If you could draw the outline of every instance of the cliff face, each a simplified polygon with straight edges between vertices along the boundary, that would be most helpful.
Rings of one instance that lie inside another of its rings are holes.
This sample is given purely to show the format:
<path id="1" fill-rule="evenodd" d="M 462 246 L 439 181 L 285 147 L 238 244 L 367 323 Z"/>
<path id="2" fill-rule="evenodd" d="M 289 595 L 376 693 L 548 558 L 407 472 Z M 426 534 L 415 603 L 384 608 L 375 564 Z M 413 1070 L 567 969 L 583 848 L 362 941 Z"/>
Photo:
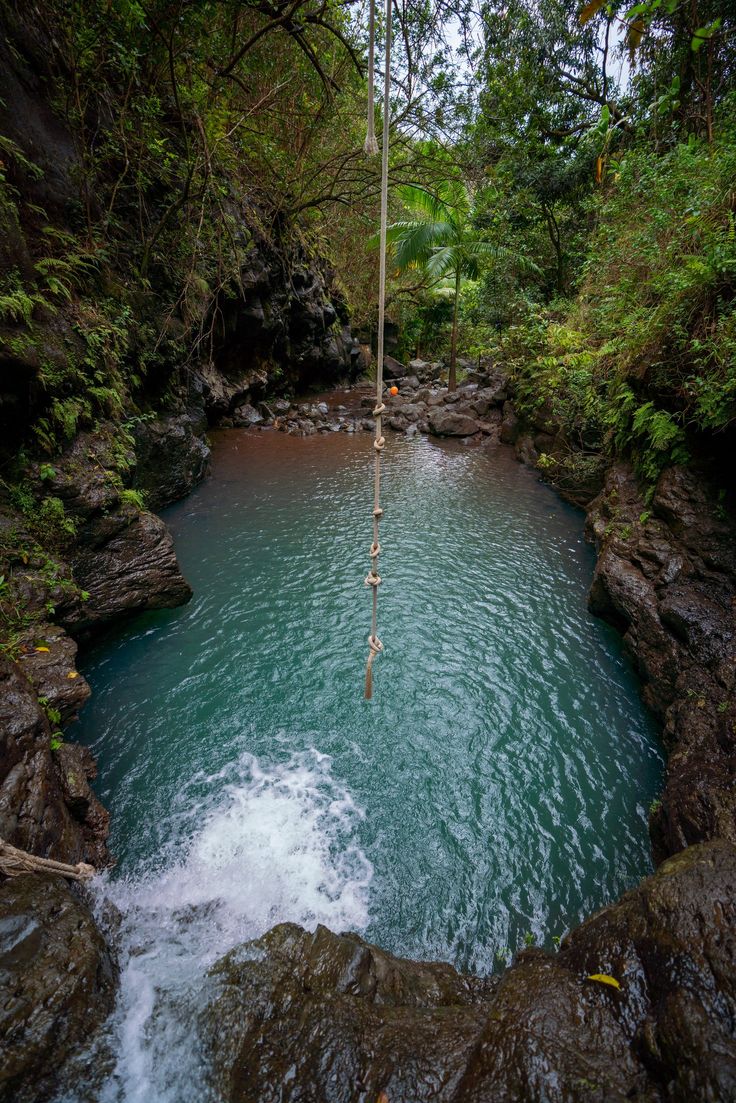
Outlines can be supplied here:
<path id="1" fill-rule="evenodd" d="M 185 495 L 206 474 L 209 452 L 205 437 L 208 424 L 234 418 L 239 407 L 280 389 L 332 381 L 350 371 L 353 345 L 345 306 L 328 265 L 308 252 L 287 224 L 264 231 L 262 218 L 232 192 L 230 215 L 244 227 L 238 243 L 239 271 L 215 294 L 194 271 L 197 257 L 167 272 L 159 263 L 143 276 L 139 228 L 123 214 L 112 220 L 82 185 L 91 151 L 88 123 L 63 110 L 64 79 L 46 23 L 28 8 L 11 4 L 0 7 L 0 442 L 0 625 L 5 693 L 0 766 L 0 834 L 18 846 L 73 862 L 83 856 L 97 865 L 106 865 L 106 816 L 88 788 L 95 767 L 88 755 L 61 742 L 61 732 L 90 693 L 75 667 L 76 644 L 136 611 L 180 604 L 191 597 L 164 523 L 152 512 Z M 181 180 L 159 180 L 146 201 L 165 210 Z M 187 295 L 174 281 L 194 272 Z"/>
<path id="2" fill-rule="evenodd" d="M 623 632 L 625 643 L 642 679 L 644 699 L 662 721 L 664 738 L 669 753 L 666 786 L 649 824 L 656 861 L 697 842 L 721 837 L 736 843 L 736 603 L 736 526 L 723 507 L 719 491 L 702 472 L 680 468 L 667 468 L 659 478 L 650 506 L 646 506 L 630 467 L 616 464 L 607 477 L 605 489 L 589 508 L 588 531 L 600 551 L 590 595 L 590 610 L 608 619 Z"/>
<path id="3" fill-rule="evenodd" d="M 114 219 L 86 184 L 91 160 L 99 156 L 106 166 L 105 186 L 112 186 L 121 168 L 112 153 L 102 154 L 94 143 L 94 127 L 105 128 L 104 108 L 88 105 L 93 117 L 80 120 L 62 109 L 69 80 L 44 19 L 34 20 L 32 10 L 10 4 L 0 8 L 0 370 L 0 454 L 12 455 L 21 445 L 54 455 L 80 431 L 112 416 L 116 422 L 153 413 L 205 409 L 211 422 L 232 414 L 238 405 L 277 391 L 329 383 L 348 373 L 359 349 L 351 335 L 346 304 L 329 265 L 305 246 L 288 220 L 265 213 L 233 180 L 220 182 L 228 197 L 222 208 L 233 240 L 226 274 L 215 280 L 200 267 L 208 248 L 200 244 L 198 255 L 152 260 L 134 208 L 123 204 Z M 142 201 L 150 218 L 160 218 L 172 235 L 172 249 L 179 244 L 175 212 L 182 187 L 184 167 L 150 181 Z M 174 161 L 183 141 L 173 126 L 166 139 Z"/>

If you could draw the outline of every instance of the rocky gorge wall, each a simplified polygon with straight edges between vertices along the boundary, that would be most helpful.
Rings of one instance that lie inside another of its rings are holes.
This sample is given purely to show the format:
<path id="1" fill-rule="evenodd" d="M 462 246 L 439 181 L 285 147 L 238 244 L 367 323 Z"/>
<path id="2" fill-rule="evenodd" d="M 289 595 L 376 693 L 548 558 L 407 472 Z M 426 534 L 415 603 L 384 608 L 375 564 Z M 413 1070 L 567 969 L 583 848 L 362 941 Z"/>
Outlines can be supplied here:
<path id="1" fill-rule="evenodd" d="M 354 936 L 282 926 L 214 967 L 215 997 L 198 1025 L 217 1089 L 226 1100 L 401 1100 L 722 1100 L 736 1096 L 734 889 L 736 853 L 732 799 L 734 531 L 713 488 L 691 470 L 666 470 L 647 508 L 630 468 L 618 464 L 588 508 L 587 532 L 599 547 L 590 607 L 616 624 L 642 677 L 645 700 L 662 719 L 670 756 L 666 792 L 650 818 L 655 858 L 663 863 L 653 876 L 569 934 L 557 954 L 525 949 L 502 976 L 483 980 L 459 975 L 450 966 L 401 961 Z M 186 600 L 189 594 L 161 521 L 139 510 L 108 482 L 105 435 L 79 438 L 55 466 L 53 488 L 80 523 L 65 570 L 83 572 L 85 599 L 60 587 L 54 625 L 35 625 L 28 649 L 5 669 L 4 762 L 13 762 L 0 787 L 1 834 L 38 853 L 105 863 L 106 815 L 88 788 L 94 765 L 79 747 L 50 748 L 51 728 L 39 694 L 69 718 L 90 692 L 74 668 L 73 633 L 83 637 L 133 610 Z M 78 931 L 92 930 L 89 910 L 77 890 L 30 875 L 0 885 L 1 908 L 20 937 L 0 942 L 0 959 L 16 997 L 4 1011 L 8 1046 L 0 1050 L 0 1099 L 46 1099 L 75 1076 L 75 1038 L 88 1037 L 110 1008 L 116 968 L 110 951 L 95 935 L 80 958 Z M 386 421 L 393 432 L 428 431 L 480 441 L 491 438 L 513 417 L 503 380 L 492 374 L 451 396 L 436 382 L 405 377 Z M 205 403 L 139 423 L 130 476 L 159 507 L 189 490 L 206 469 Z M 276 427 L 303 433 L 350 427 L 348 416 L 289 407 Z M 44 569 L 28 564 L 28 596 L 45 608 Z M 59 991 L 55 969 L 77 960 L 68 987 Z M 90 1016 L 84 994 L 98 989 L 97 1014 Z M 34 1009 L 49 1007 L 40 1027 Z"/>

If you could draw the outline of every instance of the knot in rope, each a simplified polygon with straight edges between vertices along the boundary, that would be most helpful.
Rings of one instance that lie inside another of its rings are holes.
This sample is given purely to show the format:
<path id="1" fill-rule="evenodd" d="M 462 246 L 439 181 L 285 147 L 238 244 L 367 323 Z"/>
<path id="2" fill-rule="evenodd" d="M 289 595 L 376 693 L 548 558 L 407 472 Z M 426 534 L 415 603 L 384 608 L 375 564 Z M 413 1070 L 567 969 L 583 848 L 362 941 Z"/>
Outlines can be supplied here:
<path id="1" fill-rule="evenodd" d="M 381 549 L 380 543 L 372 543 L 369 554 L 371 558 L 376 558 L 379 556 Z"/>
<path id="2" fill-rule="evenodd" d="M 375 587 L 379 586 L 381 584 L 382 580 L 378 574 L 374 571 L 372 571 L 365 577 L 365 585 Z"/>
<path id="3" fill-rule="evenodd" d="M 380 452 L 384 448 L 385 444 L 385 439 L 382 435 L 374 440 L 373 444 L 376 451 Z"/>
<path id="4" fill-rule="evenodd" d="M 372 413 L 374 417 L 379 417 L 384 411 L 385 413 L 386 408 L 385 404 L 382 402 L 373 409 Z"/>

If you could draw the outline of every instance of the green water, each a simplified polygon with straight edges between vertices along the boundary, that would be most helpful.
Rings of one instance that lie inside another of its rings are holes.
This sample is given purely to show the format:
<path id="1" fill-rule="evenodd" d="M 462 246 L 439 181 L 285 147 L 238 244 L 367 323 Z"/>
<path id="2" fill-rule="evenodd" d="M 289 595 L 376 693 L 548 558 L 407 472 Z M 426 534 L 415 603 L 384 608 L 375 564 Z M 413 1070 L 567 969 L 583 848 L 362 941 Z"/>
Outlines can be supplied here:
<path id="1" fill-rule="evenodd" d="M 595 554 L 582 542 L 582 518 L 500 448 L 480 449 L 391 436 L 386 450 L 379 623 L 386 653 L 376 662 L 374 701 L 361 699 L 370 596 L 363 584 L 370 536 L 372 448 L 367 434 L 299 438 L 231 431 L 215 435 L 213 474 L 190 498 L 165 512 L 184 573 L 196 592 L 190 606 L 139 617 L 85 656 L 81 665 L 95 692 L 72 736 L 90 744 L 100 759 L 99 792 L 112 813 L 118 905 L 148 889 L 148 937 L 171 927 L 177 907 L 216 901 L 218 912 L 209 929 L 174 956 L 210 958 L 281 919 L 360 928 L 368 938 L 401 955 L 449 959 L 460 967 L 490 971 L 503 948 L 516 949 L 530 931 L 544 944 L 633 884 L 650 869 L 646 810 L 662 784 L 662 754 L 616 634 L 585 609 Z"/>

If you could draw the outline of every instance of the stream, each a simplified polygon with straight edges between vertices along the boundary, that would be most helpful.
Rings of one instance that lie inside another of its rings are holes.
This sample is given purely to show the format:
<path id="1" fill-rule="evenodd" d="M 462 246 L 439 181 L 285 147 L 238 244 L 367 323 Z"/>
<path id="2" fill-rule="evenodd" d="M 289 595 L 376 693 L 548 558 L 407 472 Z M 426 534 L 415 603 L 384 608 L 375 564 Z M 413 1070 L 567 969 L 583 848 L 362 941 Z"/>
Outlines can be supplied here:
<path id="1" fill-rule="evenodd" d="M 214 432 L 213 475 L 187 499 L 163 512 L 195 597 L 187 607 L 141 615 L 85 654 L 81 666 L 94 694 L 69 736 L 90 745 L 99 760 L 98 793 L 112 814 L 111 848 L 119 863 L 97 888 L 99 912 L 120 909 L 121 993 L 110 1031 L 113 1056 L 101 1098 L 107 1103 L 208 1099 L 192 1021 L 208 990 L 207 970 L 226 950 L 284 920 L 354 930 L 401 956 L 448 960 L 461 970 L 497 971 L 525 942 L 548 946 L 585 915 L 617 897 L 650 870 L 647 809 L 662 785 L 663 759 L 654 722 L 639 700 L 637 682 L 614 631 L 588 613 L 585 601 L 596 556 L 582 540 L 582 518 L 499 445 L 468 446 L 390 435 L 385 451 L 379 632 L 386 649 L 374 666 L 374 699 L 362 700 L 371 595 L 363 585 L 371 536 L 372 454 L 369 435 L 336 433 L 300 439 L 270 432 Z"/>

